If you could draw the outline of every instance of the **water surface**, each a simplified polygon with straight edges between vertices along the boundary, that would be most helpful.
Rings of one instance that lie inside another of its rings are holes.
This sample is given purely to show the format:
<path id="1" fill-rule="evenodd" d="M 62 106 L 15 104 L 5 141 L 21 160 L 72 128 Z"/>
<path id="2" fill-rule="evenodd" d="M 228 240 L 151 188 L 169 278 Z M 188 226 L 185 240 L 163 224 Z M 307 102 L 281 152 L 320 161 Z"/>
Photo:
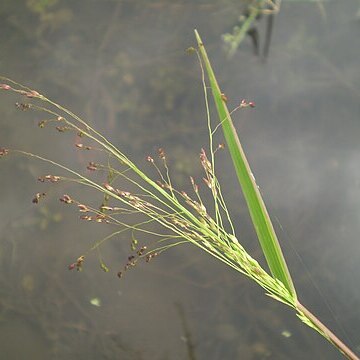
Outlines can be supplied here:
<path id="1" fill-rule="evenodd" d="M 243 98 L 254 101 L 257 108 L 234 113 L 234 121 L 276 227 L 301 299 L 350 345 L 359 350 L 360 291 L 358 287 L 359 261 L 360 174 L 359 113 L 360 82 L 359 73 L 360 26 L 358 1 L 336 2 L 283 1 L 281 11 L 275 18 L 269 56 L 266 61 L 255 55 L 248 37 L 231 60 L 224 54 L 221 36 L 235 25 L 244 5 L 238 1 L 84 1 L 33 1 L 7 0 L 0 11 L 1 73 L 41 91 L 84 117 L 146 170 L 146 155 L 155 153 L 158 147 L 165 147 L 174 179 L 180 189 L 187 188 L 189 174 L 201 179 L 198 152 L 207 142 L 200 69 L 195 57 L 187 56 L 183 50 L 194 44 L 193 28 L 200 31 L 231 109 Z M 69 272 L 66 267 L 109 231 L 102 226 L 81 222 L 75 210 L 61 205 L 57 199 L 66 192 L 95 203 L 100 198 L 73 186 L 59 184 L 52 187 L 45 201 L 36 206 L 31 201 L 34 194 L 49 189 L 36 181 L 37 176 L 55 172 L 50 166 L 21 157 L 8 157 L 1 160 L 0 327 L 0 346 L 6 359 L 304 359 L 341 359 L 340 354 L 315 333 L 301 324 L 291 311 L 267 298 L 257 286 L 191 246 L 171 250 L 148 264 L 141 264 L 120 280 L 115 276 L 129 254 L 129 235 L 114 239 L 101 249 L 101 255 L 111 270 L 109 274 L 100 271 L 97 253 L 89 256 L 82 272 Z M 75 167 L 84 167 L 89 159 L 75 150 L 73 135 L 56 135 L 51 128 L 38 129 L 36 123 L 44 117 L 36 113 L 23 113 L 13 107 L 18 98 L 1 93 L 0 146 L 29 150 Z M 263 261 L 227 152 L 218 153 L 218 171 L 239 238 L 255 257 Z M 266 18 L 257 23 L 262 47 L 265 39 Z"/>

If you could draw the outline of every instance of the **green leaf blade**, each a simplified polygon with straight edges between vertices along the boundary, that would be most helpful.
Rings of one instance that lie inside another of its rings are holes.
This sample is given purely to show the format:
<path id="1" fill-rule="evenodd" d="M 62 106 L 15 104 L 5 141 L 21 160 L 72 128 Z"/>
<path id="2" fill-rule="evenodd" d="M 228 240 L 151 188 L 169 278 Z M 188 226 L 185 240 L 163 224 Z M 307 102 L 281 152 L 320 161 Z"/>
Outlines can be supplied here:
<path id="1" fill-rule="evenodd" d="M 260 244 L 268 265 L 273 276 L 281 281 L 296 299 L 296 292 L 278 240 L 264 202 L 257 186 L 234 126 L 229 112 L 221 92 L 209 60 L 204 46 L 196 29 L 195 33 L 198 44 L 201 57 L 206 69 L 220 121 L 221 121 L 224 135 L 234 166 L 235 170 L 247 204 L 253 224 L 257 234 Z"/>

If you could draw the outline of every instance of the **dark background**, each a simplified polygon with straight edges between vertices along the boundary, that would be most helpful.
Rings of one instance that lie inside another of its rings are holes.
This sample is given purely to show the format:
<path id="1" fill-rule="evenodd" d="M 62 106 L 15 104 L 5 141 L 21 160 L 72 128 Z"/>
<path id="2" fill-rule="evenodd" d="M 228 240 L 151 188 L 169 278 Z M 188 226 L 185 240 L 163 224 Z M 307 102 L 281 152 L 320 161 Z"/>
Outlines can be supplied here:
<path id="1" fill-rule="evenodd" d="M 360 351 L 359 327 L 360 144 L 359 1 L 283 1 L 280 13 L 275 18 L 269 57 L 266 61 L 255 55 L 249 38 L 244 40 L 234 58 L 227 59 L 220 36 L 231 30 L 243 10 L 244 2 L 232 0 L 197 1 L 3 0 L 0 10 L 0 73 L 36 89 L 84 117 L 146 170 L 145 158 L 160 146 L 166 148 L 173 179 L 179 189 L 187 188 L 189 175 L 202 178 L 198 155 L 201 147 L 207 145 L 206 121 L 200 70 L 196 57 L 186 55 L 184 49 L 195 44 L 193 29 L 199 29 L 231 109 L 243 98 L 256 102 L 256 108 L 236 112 L 233 118 L 254 173 L 273 219 L 301 300 L 355 350 Z M 22 157 L 10 156 L 1 159 L 0 274 L 0 346 L 3 359 L 328 359 L 341 359 L 341 355 L 316 333 L 299 322 L 290 310 L 266 297 L 262 289 L 193 246 L 179 247 L 166 252 L 149 264 L 141 264 L 120 280 L 115 276 L 129 254 L 129 235 L 114 239 L 101 248 L 101 255 L 112 272 L 100 271 L 96 252 L 88 256 L 83 272 L 68 272 L 67 266 L 109 232 L 106 227 L 81 222 L 75 211 L 60 204 L 57 199 L 64 193 L 76 194 L 85 202 L 98 200 L 95 195 L 68 184 L 52 186 L 46 199 L 37 206 L 31 203 L 34 193 L 50 190 L 35 180 L 40 175 L 57 172 L 46 164 Z M 83 168 L 89 159 L 74 149 L 74 136 L 57 134 L 51 127 L 37 128 L 37 122 L 44 119 L 44 114 L 19 112 L 14 105 L 18 97 L 2 92 L 0 98 L 0 146 L 31 151 L 76 168 Z M 218 154 L 218 173 L 241 241 L 251 254 L 262 261 L 260 250 L 226 150 Z M 262 46 L 265 38 L 266 21 L 264 16 L 257 24 Z M 193 355 L 188 354 L 189 344 L 195 344 Z M 97 298 L 99 307 L 91 304 Z"/>

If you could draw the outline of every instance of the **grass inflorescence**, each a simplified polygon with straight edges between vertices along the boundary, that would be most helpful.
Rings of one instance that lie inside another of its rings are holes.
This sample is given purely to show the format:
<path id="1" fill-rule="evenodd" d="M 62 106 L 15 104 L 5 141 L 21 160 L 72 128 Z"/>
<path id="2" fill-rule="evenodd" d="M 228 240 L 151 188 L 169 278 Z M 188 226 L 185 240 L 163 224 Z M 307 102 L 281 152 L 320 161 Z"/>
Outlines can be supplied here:
<path id="1" fill-rule="evenodd" d="M 124 267 L 124 271 L 118 272 L 119 278 L 129 268 L 142 258 L 148 261 L 168 249 L 181 244 L 193 244 L 245 275 L 252 279 L 265 289 L 268 294 L 294 308 L 293 298 L 282 282 L 268 274 L 253 257 L 248 254 L 236 237 L 234 227 L 222 193 L 221 187 L 215 172 L 215 156 L 217 151 L 224 148 L 223 143 L 215 146 L 212 140 L 215 131 L 211 124 L 207 103 L 210 143 L 210 151 L 201 148 L 199 158 L 204 175 L 199 184 L 191 176 L 189 180 L 192 188 L 192 194 L 174 188 L 171 178 L 165 151 L 161 147 L 156 156 L 147 155 L 146 159 L 150 166 L 154 168 L 158 178 L 153 180 L 130 160 L 128 156 L 112 144 L 80 117 L 36 91 L 23 86 L 9 79 L 2 79 L 7 82 L 0 85 L 1 89 L 15 92 L 36 101 L 17 104 L 19 109 L 44 111 L 53 118 L 38 125 L 41 127 L 54 125 L 55 130 L 64 129 L 81 134 L 82 142 L 74 144 L 79 151 L 103 151 L 108 159 L 102 164 L 91 160 L 86 167 L 87 172 L 76 171 L 39 155 L 17 150 L 13 151 L 51 163 L 66 171 L 70 176 L 49 175 L 39 176 L 38 181 L 53 183 L 61 181 L 72 181 L 94 189 L 104 194 L 104 202 L 95 208 L 74 199 L 68 193 L 59 198 L 62 203 L 75 206 L 82 220 L 115 226 L 116 230 L 94 244 L 89 251 L 97 250 L 109 240 L 122 232 L 129 231 L 133 234 L 138 233 L 157 238 L 147 247 L 134 248 L 136 255 L 130 255 L 128 263 Z M 213 204 L 208 206 L 204 203 L 199 188 L 207 188 L 213 196 Z M 137 192 L 131 192 L 116 185 L 118 178 L 126 180 L 131 188 L 137 188 Z M 147 218 L 140 223 L 132 224 L 128 215 L 143 214 Z M 81 255 L 69 268 L 81 270 L 85 259 L 85 255 Z M 106 181 L 98 182 L 89 175 L 94 172 L 102 172 Z M 164 232 L 154 232 L 150 226 L 155 222 L 162 226 Z M 45 193 L 38 193 L 35 197 L 37 203 Z M 2 149 L 3 155 L 11 154 L 12 150 Z M 247 107 L 244 100 L 238 107 Z"/>
<path id="2" fill-rule="evenodd" d="M 209 149 L 200 149 L 199 159 L 203 172 L 203 178 L 199 181 L 190 176 L 191 193 L 177 189 L 171 178 L 165 150 L 161 147 L 156 155 L 147 155 L 146 160 L 156 173 L 156 179 L 151 178 L 141 169 L 120 149 L 79 116 L 37 91 L 24 86 L 10 79 L 1 77 L 0 90 L 15 92 L 28 100 L 15 105 L 22 111 L 40 111 L 47 114 L 47 119 L 39 122 L 39 127 L 52 126 L 58 133 L 73 132 L 77 135 L 76 150 L 94 153 L 94 158 L 82 169 L 76 170 L 47 158 L 25 151 L 0 148 L 0 156 L 6 156 L 12 153 L 17 153 L 49 163 L 58 168 L 61 174 L 49 174 L 40 176 L 38 180 L 42 183 L 74 182 L 90 188 L 102 194 L 102 202 L 95 207 L 74 198 L 71 194 L 65 194 L 60 198 L 60 202 L 76 209 L 83 221 L 101 224 L 109 227 L 109 234 L 96 242 L 68 266 L 69 270 L 82 270 L 87 257 L 92 252 L 97 253 L 102 271 L 109 272 L 109 268 L 102 259 L 100 249 L 111 239 L 124 232 L 131 233 L 131 253 L 123 267 L 115 272 L 120 279 L 127 271 L 142 260 L 148 262 L 165 251 L 178 245 L 189 244 L 194 245 L 251 279 L 263 288 L 270 297 L 293 308 L 303 322 L 317 331 L 334 345 L 350 359 L 358 359 L 356 355 L 298 301 L 295 289 L 268 214 L 231 120 L 231 112 L 245 108 L 253 108 L 255 103 L 242 100 L 234 110 L 229 112 L 226 105 L 227 99 L 225 94 L 221 93 L 201 39 L 196 31 L 199 49 L 189 48 L 189 52 L 195 52 L 200 62 L 209 136 Z M 270 271 L 268 272 L 248 253 L 238 240 L 216 173 L 216 153 L 224 148 L 224 144 L 214 144 L 213 137 L 218 128 L 222 128 L 242 189 Z M 210 85 L 220 120 L 213 125 L 210 115 L 205 72 L 208 76 Z M 212 195 L 212 204 L 207 204 L 203 199 L 204 188 Z M 47 193 L 39 192 L 32 198 L 35 204 L 39 203 Z M 139 240 L 139 233 L 147 239 L 146 244 Z M 159 224 L 161 230 L 154 230 L 153 224 Z M 96 160 L 99 153 L 103 155 L 103 161 Z M 142 221 L 138 222 L 138 215 L 144 216 Z M 136 221 L 131 221 L 131 216 L 135 216 Z"/>

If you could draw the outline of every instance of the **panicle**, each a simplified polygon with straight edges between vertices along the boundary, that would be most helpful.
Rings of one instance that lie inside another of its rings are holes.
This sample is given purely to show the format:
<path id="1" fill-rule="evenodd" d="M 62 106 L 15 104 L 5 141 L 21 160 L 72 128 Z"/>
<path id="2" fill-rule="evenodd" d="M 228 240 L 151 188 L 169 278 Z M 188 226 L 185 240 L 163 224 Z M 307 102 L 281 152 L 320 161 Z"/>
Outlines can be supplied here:
<path id="1" fill-rule="evenodd" d="M 166 156 L 165 152 L 163 148 L 159 148 L 158 151 L 158 155 L 160 159 L 165 160 L 166 160 Z"/>
<path id="2" fill-rule="evenodd" d="M 228 97 L 223 93 L 221 93 L 221 99 L 226 103 L 228 101 Z"/>
<path id="3" fill-rule="evenodd" d="M 97 164 L 93 162 L 89 162 L 88 166 L 87 167 L 88 170 L 91 171 L 96 171 L 97 169 Z"/>
<path id="4" fill-rule="evenodd" d="M 4 156 L 8 154 L 9 152 L 9 150 L 5 148 L 0 148 L 0 156 Z"/>
<path id="5" fill-rule="evenodd" d="M 193 187 L 195 193 L 198 193 L 198 186 L 195 182 L 194 178 L 191 176 L 190 175 L 190 180 Z"/>
<path id="6" fill-rule="evenodd" d="M 151 252 L 153 253 L 148 253 L 150 254 L 146 255 L 146 262 L 150 262 L 154 257 L 158 256 L 158 252 Z"/>
<path id="7" fill-rule="evenodd" d="M 100 207 L 101 212 L 102 211 L 114 211 L 114 208 L 112 207 L 107 206 L 103 205 Z"/>
<path id="8" fill-rule="evenodd" d="M 87 146 L 81 143 L 76 143 L 75 146 L 80 149 L 85 150 L 90 150 L 93 149 L 89 146 Z"/>
<path id="9" fill-rule="evenodd" d="M 206 155 L 206 153 L 204 149 L 202 147 L 200 154 L 200 160 L 203 167 L 206 173 L 212 173 L 212 166 Z"/>
<path id="10" fill-rule="evenodd" d="M 253 108 L 255 107 L 255 103 L 251 101 L 249 102 L 244 99 L 242 100 L 241 100 L 240 104 L 240 108 L 244 108 L 249 107 Z"/>
<path id="11" fill-rule="evenodd" d="M 71 127 L 67 126 L 56 126 L 55 129 L 59 132 L 64 132 L 72 129 Z"/>
<path id="12" fill-rule="evenodd" d="M 112 192 L 116 192 L 114 188 L 109 184 L 107 183 L 103 183 L 104 188 L 109 191 Z"/>
<path id="13" fill-rule="evenodd" d="M 31 108 L 31 105 L 26 103 L 20 103 L 16 102 L 15 104 L 16 108 L 21 109 L 19 110 L 25 111 Z"/>
<path id="14" fill-rule="evenodd" d="M 32 198 L 32 203 L 37 204 L 38 204 L 41 199 L 46 196 L 46 193 L 36 193 L 33 199 Z"/>
<path id="15" fill-rule="evenodd" d="M 65 194 L 62 196 L 63 197 L 59 199 L 60 201 L 66 203 L 66 204 L 70 204 L 74 202 L 69 195 Z"/>
<path id="16" fill-rule="evenodd" d="M 89 210 L 87 206 L 82 204 L 78 204 L 78 208 L 80 212 L 89 212 Z"/>
<path id="17" fill-rule="evenodd" d="M 50 175 L 44 175 L 46 176 L 42 176 L 38 178 L 38 181 L 43 182 L 48 181 L 52 183 L 54 183 L 59 181 L 62 179 L 58 176 Z"/>
<path id="18" fill-rule="evenodd" d="M 85 259 L 85 256 L 83 255 L 81 256 L 77 259 L 75 263 L 70 264 L 68 267 L 69 270 L 74 270 L 76 267 L 77 271 L 81 271 L 82 269 L 83 264 Z"/>
<path id="19" fill-rule="evenodd" d="M 6 84 L 0 84 L 0 89 L 5 90 L 12 90 L 12 87 L 10 85 Z"/>

